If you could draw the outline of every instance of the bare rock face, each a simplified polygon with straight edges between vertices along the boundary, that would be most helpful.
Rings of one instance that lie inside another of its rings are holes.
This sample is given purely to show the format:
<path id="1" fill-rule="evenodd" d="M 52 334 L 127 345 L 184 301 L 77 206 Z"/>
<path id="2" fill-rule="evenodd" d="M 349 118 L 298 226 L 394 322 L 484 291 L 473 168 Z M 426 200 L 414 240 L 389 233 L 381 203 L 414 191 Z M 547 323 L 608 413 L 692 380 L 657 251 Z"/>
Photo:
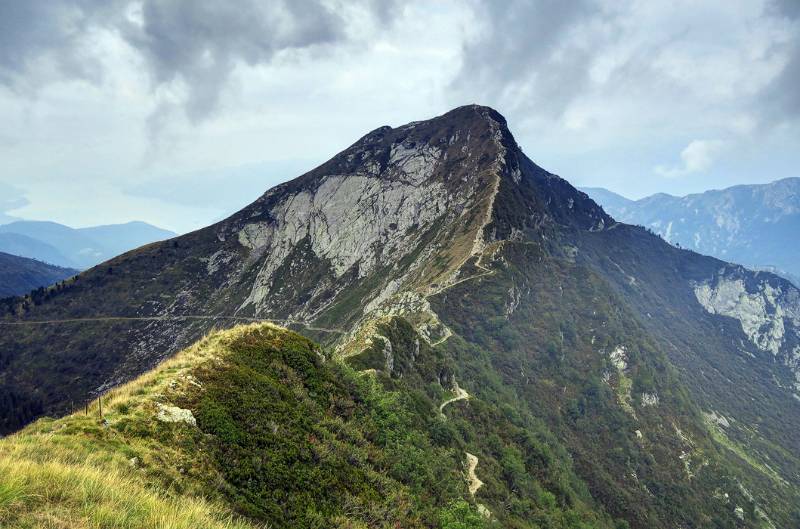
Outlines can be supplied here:
<path id="1" fill-rule="evenodd" d="M 160 404 L 156 404 L 158 409 L 156 419 L 162 422 L 173 423 L 184 423 L 192 426 L 196 426 L 196 420 L 191 410 L 179 408 L 175 406 Z"/>
<path id="2" fill-rule="evenodd" d="M 375 130 L 327 164 L 288 184 L 274 188 L 246 210 L 215 228 L 220 241 L 237 241 L 248 256 L 246 264 L 253 272 L 247 278 L 247 293 L 236 312 L 257 317 L 278 317 L 307 323 L 326 320 L 327 312 L 341 314 L 341 294 L 357 283 L 363 291 L 356 307 L 347 307 L 346 337 L 339 342 L 339 349 L 352 350 L 354 342 L 364 345 L 371 337 L 369 321 L 392 315 L 403 315 L 412 320 L 429 344 L 446 337 L 449 332 L 432 310 L 425 297 L 462 279 L 467 261 L 481 260 L 490 244 L 497 239 L 495 200 L 502 186 L 518 187 L 523 180 L 520 153 L 501 115 L 485 107 L 464 107 L 428 122 L 418 122 L 394 129 L 386 127 Z M 302 278 L 314 275 L 315 282 L 287 285 L 294 270 Z M 305 301 L 301 305 L 296 302 L 298 292 Z"/>
<path id="3" fill-rule="evenodd" d="M 441 340 L 449 332 L 427 303 L 427 296 L 470 275 L 493 242 L 520 232 L 527 225 L 551 223 L 554 216 L 543 201 L 521 213 L 504 212 L 494 204 L 501 193 L 517 197 L 537 179 L 548 185 L 558 180 L 525 159 L 507 128 L 505 119 L 491 108 L 472 106 L 458 108 L 440 117 L 395 128 L 378 128 L 326 163 L 298 178 L 269 190 L 254 203 L 220 223 L 170 241 L 145 246 L 80 275 L 41 304 L 12 299 L 4 304 L 5 318 L 55 321 L 89 317 L 121 319 L 87 325 L 81 340 L 65 340 L 57 327 L 22 329 L 0 336 L 0 346 L 13 353 L 7 379 L 16 391 L 23 385 L 35 389 L 37 378 L 26 370 L 33 356 L 46 355 L 48 347 L 60 339 L 61 361 L 77 368 L 61 397 L 81 400 L 141 373 L 215 327 L 230 326 L 251 319 L 271 319 L 278 323 L 319 330 L 321 339 L 340 345 L 369 339 L 372 320 L 389 315 L 407 315 L 430 342 Z M 78 376 L 87 353 L 92 358 L 91 377 Z M 94 345 L 99 353 L 90 355 L 86 348 Z"/>
<path id="4" fill-rule="evenodd" d="M 749 341 L 760 350 L 770 353 L 792 371 L 796 379 L 794 391 L 800 394 L 800 291 L 790 283 L 769 275 L 754 275 L 739 267 L 725 267 L 712 280 L 694 285 L 694 289 L 697 299 L 707 312 L 733 318 L 739 321 L 743 332 Z"/>

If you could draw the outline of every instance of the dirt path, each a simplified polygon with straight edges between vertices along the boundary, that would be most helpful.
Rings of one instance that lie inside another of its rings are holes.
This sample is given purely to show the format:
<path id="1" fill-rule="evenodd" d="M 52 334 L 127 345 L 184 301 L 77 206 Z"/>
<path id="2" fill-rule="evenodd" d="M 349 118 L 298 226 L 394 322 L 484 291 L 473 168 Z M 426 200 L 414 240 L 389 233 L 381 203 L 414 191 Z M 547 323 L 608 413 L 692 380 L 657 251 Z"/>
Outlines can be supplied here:
<path id="1" fill-rule="evenodd" d="M 429 294 L 428 296 L 432 296 L 440 294 L 444 291 L 454 287 L 465 282 L 474 280 L 485 276 L 494 274 L 495 272 L 484 267 L 476 263 L 476 267 L 482 270 L 481 273 L 466 277 L 450 284 L 440 288 Z"/>
<path id="2" fill-rule="evenodd" d="M 483 256 L 483 253 L 475 264 L 475 267 L 481 270 L 481 273 L 466 277 L 458 280 L 448 285 L 439 288 L 434 291 L 429 293 L 426 297 L 429 297 L 437 295 L 447 290 L 465 282 L 474 280 L 485 276 L 494 274 L 495 272 L 483 266 L 480 262 Z"/>
<path id="3" fill-rule="evenodd" d="M 475 471 L 479 462 L 479 458 L 469 452 L 465 452 L 467 463 L 467 467 L 468 489 L 473 498 L 478 491 L 484 484 L 477 476 Z M 486 518 L 491 518 L 491 511 L 484 505 L 480 503 L 475 503 L 480 514 Z"/>
<path id="4" fill-rule="evenodd" d="M 474 266 L 482 271 L 481 272 L 458 280 L 450 284 L 441 287 L 427 294 L 426 297 L 432 297 L 465 282 L 475 280 L 489 275 L 493 275 L 497 272 L 486 267 L 482 263 L 484 257 L 492 245 L 496 246 L 491 250 L 494 251 L 501 248 L 505 245 L 511 243 L 516 244 L 535 245 L 535 243 L 527 241 L 503 240 L 495 241 L 495 242 L 483 249 Z"/>
<path id="5" fill-rule="evenodd" d="M 479 459 L 471 453 L 465 452 L 467 460 L 467 466 L 468 486 L 470 494 L 474 496 L 483 485 L 483 483 L 476 475 L 475 471 L 479 462 Z"/>
<path id="6" fill-rule="evenodd" d="M 116 316 L 47 320 L 13 321 L 0 321 L 0 326 L 22 326 L 47 325 L 69 323 L 96 322 L 131 321 L 175 321 L 198 320 L 211 320 L 218 321 L 222 320 L 250 322 L 265 322 L 274 323 L 286 326 L 291 325 L 300 325 L 314 331 L 344 334 L 343 330 L 318 327 L 314 326 L 308 323 L 300 321 L 257 318 L 253 317 L 196 315 L 182 315 L 180 316 L 118 317 Z"/>
<path id="7" fill-rule="evenodd" d="M 473 498 L 477 492 L 484 484 L 477 476 L 475 472 L 479 462 L 478 457 L 468 452 L 465 452 L 467 463 L 467 473 L 468 489 Z M 439 411 L 442 417 L 446 418 L 443 412 L 446 406 L 460 400 L 468 400 L 470 396 L 468 392 L 458 386 L 454 379 L 454 391 L 456 395 L 440 404 Z M 491 511 L 483 504 L 477 503 L 476 505 L 480 514 L 486 518 L 491 518 Z"/>
<path id="8" fill-rule="evenodd" d="M 470 395 L 463 389 L 458 386 L 457 382 L 454 381 L 454 388 L 456 396 L 445 401 L 439 406 L 439 411 L 444 417 L 443 411 L 446 406 L 454 402 L 462 400 L 466 400 L 470 398 Z"/>

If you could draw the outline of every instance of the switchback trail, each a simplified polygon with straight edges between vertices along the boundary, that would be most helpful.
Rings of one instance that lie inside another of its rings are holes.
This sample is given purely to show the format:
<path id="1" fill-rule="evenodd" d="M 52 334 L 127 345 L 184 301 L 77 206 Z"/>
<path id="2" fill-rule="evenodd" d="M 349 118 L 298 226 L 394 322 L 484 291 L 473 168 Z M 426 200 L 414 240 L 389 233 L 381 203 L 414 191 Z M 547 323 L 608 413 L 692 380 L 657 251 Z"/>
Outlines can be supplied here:
<path id="1" fill-rule="evenodd" d="M 447 400 L 440 404 L 439 409 L 440 413 L 444 416 L 443 411 L 446 406 L 454 402 L 461 400 L 467 400 L 470 396 L 464 389 L 460 388 L 456 382 L 454 382 L 454 388 L 456 396 Z"/>
<path id="2" fill-rule="evenodd" d="M 479 462 L 478 457 L 466 451 L 465 453 L 467 464 L 467 473 L 468 489 L 473 499 L 477 492 L 484 484 L 477 476 L 475 471 Z M 443 411 L 447 405 L 460 400 L 467 400 L 471 397 L 464 389 L 460 388 L 454 379 L 454 389 L 456 396 L 445 401 L 439 406 L 440 415 L 445 418 Z M 491 518 L 491 512 L 484 504 L 478 503 L 476 505 L 480 514 L 486 518 Z"/>

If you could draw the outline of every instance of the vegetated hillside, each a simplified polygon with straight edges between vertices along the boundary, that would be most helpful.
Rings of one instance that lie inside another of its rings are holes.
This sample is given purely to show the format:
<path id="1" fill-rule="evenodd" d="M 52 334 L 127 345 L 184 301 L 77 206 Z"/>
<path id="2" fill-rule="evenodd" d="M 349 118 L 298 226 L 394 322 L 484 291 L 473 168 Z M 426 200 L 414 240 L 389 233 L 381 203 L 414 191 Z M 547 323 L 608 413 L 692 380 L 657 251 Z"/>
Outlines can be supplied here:
<path id="1" fill-rule="evenodd" d="M 415 364 L 402 380 L 372 371 L 358 371 L 327 358 L 322 349 L 303 337 L 270 324 L 255 324 L 212 334 L 153 371 L 107 395 L 102 402 L 58 420 L 44 419 L 0 442 L 0 525 L 11 528 L 38 526 L 44 519 L 51 527 L 210 528 L 278 527 L 305 528 L 408 527 L 476 528 L 485 527 L 616 527 L 611 518 L 591 499 L 573 472 L 563 447 L 527 414 L 510 418 L 489 402 L 465 400 L 441 406 L 451 395 L 443 385 L 421 383 L 435 375 L 453 383 L 451 367 L 440 355 L 423 346 L 424 361 Z M 509 509 L 490 514 L 474 497 L 485 487 L 505 496 L 521 498 Z M 491 435 L 504 454 L 481 456 L 475 469 L 470 462 L 480 435 Z M 526 465 L 536 472 L 525 476 Z M 497 457 L 510 466 L 503 470 Z"/>
<path id="2" fill-rule="evenodd" d="M 767 184 L 743 185 L 679 197 L 661 193 L 633 201 L 601 188 L 589 188 L 583 189 L 618 221 L 646 226 L 671 243 L 728 261 L 783 274 L 797 283 L 800 279 L 800 246 L 795 242 L 800 231 L 800 178 L 787 178 Z"/>
<path id="3" fill-rule="evenodd" d="M 15 256 L 0 252 L 0 298 L 27 294 L 33 290 L 52 285 L 57 282 L 75 275 L 79 271 L 54 266 L 34 260 Z"/>
<path id="4" fill-rule="evenodd" d="M 333 362 L 378 375 L 403 395 L 470 394 L 444 408 L 471 456 L 463 459 L 484 485 L 474 491 L 483 511 L 512 527 L 548 504 L 558 509 L 586 505 L 604 525 L 607 516 L 638 528 L 707 527 L 797 527 L 800 522 L 800 292 L 786 281 L 769 273 L 757 273 L 674 247 L 644 229 L 616 222 L 586 195 L 536 165 L 521 152 L 501 115 L 486 107 L 467 106 L 428 121 L 376 129 L 330 161 L 295 180 L 272 189 L 239 213 L 209 228 L 122 255 L 60 287 L 6 302 L 0 345 L 0 393 L 3 429 L 10 432 L 43 413 L 58 414 L 143 372 L 210 330 L 252 318 L 281 321 L 333 349 Z M 439 472 L 417 483 L 421 495 L 437 489 Z M 569 470 L 556 479 L 541 468 Z M 433 436 L 439 423 L 427 423 L 421 430 Z M 423 367 L 429 362 L 440 362 L 448 369 Z"/>
<path id="5" fill-rule="evenodd" d="M 0 251 L 40 260 L 60 266 L 82 269 L 87 269 L 126 251 L 154 242 L 175 237 L 175 233 L 141 222 L 83 228 L 73 228 L 53 222 L 37 221 L 18 221 L 0 226 Z"/>

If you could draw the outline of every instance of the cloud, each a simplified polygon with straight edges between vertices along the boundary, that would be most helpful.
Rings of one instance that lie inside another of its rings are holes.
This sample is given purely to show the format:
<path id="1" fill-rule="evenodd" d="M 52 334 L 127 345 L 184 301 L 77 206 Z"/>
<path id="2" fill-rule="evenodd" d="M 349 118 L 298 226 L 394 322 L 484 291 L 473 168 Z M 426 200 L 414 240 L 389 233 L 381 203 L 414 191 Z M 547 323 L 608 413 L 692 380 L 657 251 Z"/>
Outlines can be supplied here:
<path id="1" fill-rule="evenodd" d="M 49 0 L 45 2 L 0 2 L 0 83 L 20 94 L 35 91 L 37 86 L 59 81 L 79 79 L 99 84 L 103 77 L 104 65 L 96 44 L 97 33 L 106 33 L 123 40 L 142 60 L 157 98 L 155 113 L 163 116 L 174 105 L 181 106 L 190 120 L 196 123 L 208 117 L 218 106 L 221 93 L 235 69 L 240 65 L 255 66 L 268 64 L 281 55 L 291 59 L 291 54 L 347 42 L 350 37 L 343 13 L 351 14 L 359 10 L 378 23 L 390 23 L 397 1 L 363 0 L 342 5 L 322 0 L 242 0 L 235 2 L 212 0 Z M 157 115 L 150 117 L 154 126 L 160 125 L 164 120 Z"/>
<path id="2" fill-rule="evenodd" d="M 592 32 L 587 24 L 602 13 L 592 0 L 578 0 L 567 2 L 556 0 L 511 0 L 507 2 L 477 1 L 473 4 L 478 13 L 477 20 L 483 22 L 483 28 L 475 37 L 467 41 L 463 48 L 463 65 L 452 86 L 478 94 L 479 99 L 493 101 L 502 100 L 511 104 L 535 107 L 538 112 L 557 115 L 561 113 L 575 94 L 584 88 L 589 78 L 589 64 L 593 55 L 584 39 L 576 38 L 581 31 Z"/>
<path id="3" fill-rule="evenodd" d="M 83 45 L 84 37 L 91 19 L 98 13 L 103 1 L 92 2 L 83 0 L 53 0 L 46 2 L 0 2 L 0 83 L 20 94 L 35 90 L 39 83 L 66 78 L 97 79 L 99 63 Z"/>
<path id="4" fill-rule="evenodd" d="M 764 90 L 762 100 L 765 109 L 764 116 L 765 121 L 772 124 L 792 121 L 800 116 L 800 60 L 800 3 L 796 0 L 773 0 L 768 6 L 767 13 L 772 16 L 783 20 L 791 37 L 775 46 L 775 53 L 783 57 L 784 66 L 781 71 Z"/>
<path id="5" fill-rule="evenodd" d="M 168 85 L 179 81 L 185 88 L 186 94 L 183 101 L 187 115 L 194 122 L 206 117 L 217 107 L 220 94 L 234 68 L 239 64 L 255 65 L 269 63 L 279 52 L 305 49 L 334 43 L 344 39 L 343 22 L 338 14 L 318 0 L 272 2 L 267 9 L 264 3 L 251 0 L 240 2 L 220 2 L 216 0 L 181 0 L 169 2 L 146 1 L 133 16 L 133 20 L 122 26 L 122 35 L 146 60 L 154 85 Z"/>
<path id="6" fill-rule="evenodd" d="M 794 120 L 800 116 L 800 93 L 797 89 L 800 73 L 800 32 L 796 23 L 800 14 L 797 0 L 716 0 L 665 2 L 640 2 L 632 0 L 577 0 L 571 3 L 555 0 L 512 0 L 508 2 L 472 1 L 482 25 L 464 44 L 461 71 L 453 82 L 453 88 L 473 97 L 543 122 L 580 129 L 603 122 L 658 125 L 675 119 L 676 113 L 685 113 L 692 122 L 704 122 L 723 127 L 732 114 L 746 114 L 756 121 Z"/>
<path id="7" fill-rule="evenodd" d="M 661 176 L 668 178 L 675 178 L 684 176 L 695 173 L 701 173 L 709 170 L 724 147 L 724 142 L 720 140 L 694 140 L 680 153 L 681 165 L 675 166 L 666 166 L 660 165 L 655 168 L 655 172 Z"/>

